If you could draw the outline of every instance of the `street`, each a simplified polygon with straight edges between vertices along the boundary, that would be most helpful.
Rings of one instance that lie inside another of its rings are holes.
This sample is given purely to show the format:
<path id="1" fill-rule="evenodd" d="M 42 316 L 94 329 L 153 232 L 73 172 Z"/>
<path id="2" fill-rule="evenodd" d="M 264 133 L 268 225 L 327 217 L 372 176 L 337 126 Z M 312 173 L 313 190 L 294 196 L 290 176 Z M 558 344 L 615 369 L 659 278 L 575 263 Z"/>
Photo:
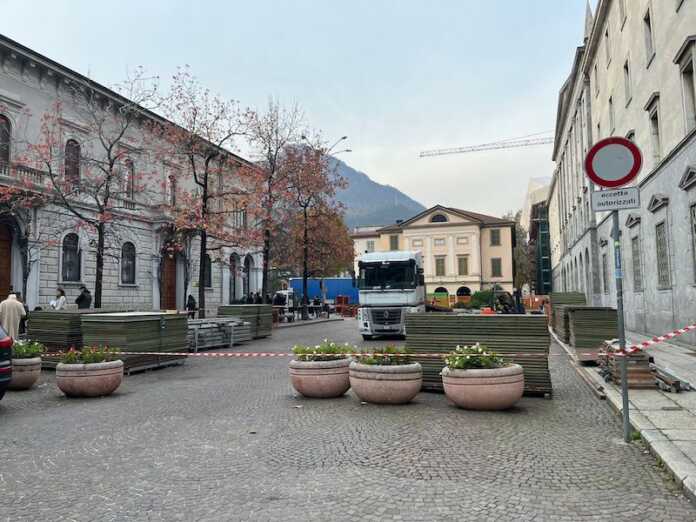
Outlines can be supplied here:
<path id="1" fill-rule="evenodd" d="M 524 398 L 513 411 L 477 412 L 455 409 L 439 394 L 421 393 L 410 406 L 363 405 L 351 394 L 337 400 L 311 400 L 295 397 L 288 381 L 285 358 L 189 359 L 185 365 L 129 376 L 114 396 L 91 400 L 67 399 L 53 386 L 53 373 L 44 371 L 39 387 L 27 392 L 10 392 L 0 404 L 0 436 L 3 446 L 0 469 L 0 520 L 37 520 L 300 520 L 696 520 L 696 510 L 639 443 L 623 444 L 620 420 L 588 390 L 557 345 L 553 347 L 551 361 L 554 399 Z M 315 343 L 324 338 L 360 344 L 356 322 L 346 321 L 274 330 L 273 336 L 234 349 L 247 351 L 288 351 L 295 343 Z"/>

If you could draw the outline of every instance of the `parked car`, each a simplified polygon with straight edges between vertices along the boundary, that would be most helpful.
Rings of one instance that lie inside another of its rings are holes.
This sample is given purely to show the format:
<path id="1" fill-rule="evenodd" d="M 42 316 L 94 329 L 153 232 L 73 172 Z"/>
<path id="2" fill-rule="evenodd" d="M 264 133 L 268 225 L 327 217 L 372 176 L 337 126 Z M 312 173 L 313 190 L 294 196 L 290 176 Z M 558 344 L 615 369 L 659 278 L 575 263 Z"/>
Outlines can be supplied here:
<path id="1" fill-rule="evenodd" d="M 13 341 L 11 337 L 7 335 L 7 334 L 1 326 L 0 329 L 0 398 L 1 400 L 10 383 L 12 375 L 12 349 Z"/>

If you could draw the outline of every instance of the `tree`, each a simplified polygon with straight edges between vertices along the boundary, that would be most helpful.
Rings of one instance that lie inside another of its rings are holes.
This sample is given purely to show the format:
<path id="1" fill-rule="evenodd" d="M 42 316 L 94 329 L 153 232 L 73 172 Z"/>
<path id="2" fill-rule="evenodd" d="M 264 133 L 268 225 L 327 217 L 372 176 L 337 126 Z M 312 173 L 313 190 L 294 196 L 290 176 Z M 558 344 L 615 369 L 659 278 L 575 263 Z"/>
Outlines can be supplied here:
<path id="1" fill-rule="evenodd" d="M 262 256 L 262 295 L 265 300 L 269 289 L 269 271 L 274 239 L 274 231 L 282 221 L 280 215 L 286 215 L 288 195 L 288 166 L 286 162 L 286 152 L 299 144 L 303 117 L 299 107 L 295 106 L 285 110 L 278 102 L 271 99 L 265 112 L 260 113 L 252 110 L 247 111 L 244 117 L 247 138 L 252 149 L 253 158 L 258 168 L 248 169 L 255 180 L 253 191 L 256 196 L 256 207 L 258 211 L 258 222 L 263 237 Z"/>
<path id="2" fill-rule="evenodd" d="M 213 94 L 201 84 L 186 67 L 173 76 L 171 90 L 162 103 L 163 111 L 170 122 L 157 122 L 153 135 L 161 139 L 163 144 L 156 155 L 178 165 L 176 177 L 180 179 L 177 205 L 171 208 L 177 231 L 193 233 L 199 237 L 199 280 L 198 297 L 199 317 L 205 318 L 205 282 L 210 276 L 208 259 L 212 250 L 220 251 L 223 246 L 245 246 L 255 241 L 254 229 L 246 226 L 249 211 L 254 208 L 247 203 L 254 192 L 249 190 L 252 180 L 248 178 L 258 169 L 243 162 L 231 153 L 237 138 L 242 134 L 241 119 L 237 103 Z M 208 240 L 215 241 L 214 247 Z"/>
<path id="3" fill-rule="evenodd" d="M 527 237 L 527 232 L 521 224 L 521 209 L 514 213 L 510 210 L 503 218 L 515 222 L 514 232 L 515 236 L 515 246 L 513 250 L 513 256 L 515 267 L 514 287 L 520 289 L 526 284 L 532 286 L 536 278 L 535 255 L 533 247 L 529 245 Z"/>
<path id="4" fill-rule="evenodd" d="M 149 174 L 146 167 L 147 155 L 143 149 L 139 129 L 142 122 L 151 117 L 149 110 L 155 108 L 157 99 L 157 83 L 154 79 L 145 77 L 143 70 L 139 68 L 135 74 L 113 88 L 118 94 L 106 93 L 99 87 L 89 82 L 66 82 L 62 87 L 66 98 L 71 103 L 67 108 L 61 95 L 42 116 L 38 140 L 27 140 L 24 158 L 28 164 L 46 173 L 50 181 L 51 203 L 62 207 L 78 220 L 78 227 L 83 227 L 96 234 L 96 258 L 94 304 L 96 308 L 102 307 L 102 292 L 105 257 L 112 246 L 108 242 L 118 235 L 118 228 L 135 208 L 136 194 L 153 189 L 145 180 Z M 79 142 L 74 138 L 74 127 L 83 141 Z M 134 161 L 137 156 L 143 161 Z"/>
<path id="5" fill-rule="evenodd" d="M 344 186 L 343 180 L 337 174 L 335 169 L 329 169 L 329 162 L 328 149 L 321 144 L 313 145 L 307 144 L 286 149 L 286 161 L 288 188 L 293 206 L 300 216 L 301 232 L 302 272 L 303 286 L 302 319 L 308 319 L 308 280 L 310 272 L 310 247 L 320 245 L 319 238 L 329 232 L 315 226 L 321 222 L 326 224 L 330 223 L 330 217 L 339 213 L 334 199 L 336 188 Z M 313 233 L 310 240 L 310 226 Z M 350 251 L 352 255 L 352 242 Z"/>

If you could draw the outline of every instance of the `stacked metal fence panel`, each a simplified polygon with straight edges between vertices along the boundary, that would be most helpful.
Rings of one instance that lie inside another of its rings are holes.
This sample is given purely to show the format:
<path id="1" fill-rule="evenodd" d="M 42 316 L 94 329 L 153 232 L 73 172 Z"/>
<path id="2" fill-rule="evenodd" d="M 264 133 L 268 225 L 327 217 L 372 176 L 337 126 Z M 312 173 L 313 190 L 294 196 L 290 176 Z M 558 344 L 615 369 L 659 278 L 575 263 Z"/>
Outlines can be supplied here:
<path id="1" fill-rule="evenodd" d="M 565 306 L 568 317 L 568 327 L 570 335 L 570 344 L 574 348 L 579 361 L 598 361 L 598 352 L 606 340 L 615 338 L 617 334 L 617 309 L 605 307 L 579 307 Z"/>
<path id="2" fill-rule="evenodd" d="M 239 318 L 235 317 L 223 317 L 219 318 L 196 320 L 188 320 L 188 333 L 187 337 L 190 352 L 205 349 L 225 348 L 251 340 L 250 323 L 243 321 Z"/>
<path id="3" fill-rule="evenodd" d="M 525 378 L 525 393 L 533 395 L 551 394 L 552 390 L 548 361 L 549 346 L 550 342 L 546 318 L 541 315 L 495 315 L 491 316 L 467 314 L 441 313 L 407 314 L 406 323 L 407 336 L 406 345 L 412 353 L 444 353 L 453 351 L 457 345 L 471 345 L 479 342 L 504 356 L 509 353 L 509 360 L 523 366 Z M 443 359 L 427 358 L 415 358 L 423 367 L 423 389 L 442 391 L 442 383 L 440 372 L 444 366 Z"/>
<path id="4" fill-rule="evenodd" d="M 182 314 L 170 314 L 154 312 L 134 312 L 126 313 L 92 314 L 82 316 L 83 341 L 85 346 L 107 346 L 117 348 L 125 352 L 188 352 L 187 333 L 187 316 Z M 185 360 L 184 356 L 148 355 L 122 355 L 118 357 L 123 360 L 125 370 L 131 372 L 174 363 Z"/>
<path id="5" fill-rule="evenodd" d="M 273 320 L 273 310 L 271 305 L 257 305 L 249 304 L 247 305 L 223 305 L 218 308 L 218 316 L 224 317 L 229 316 L 239 317 L 243 321 L 250 323 L 251 335 L 254 338 L 266 337 L 271 335 Z"/>
<path id="6" fill-rule="evenodd" d="M 552 314 L 552 319 L 551 324 L 554 330 L 563 342 L 567 343 L 569 339 L 568 318 L 566 306 L 581 306 L 586 304 L 585 294 L 577 292 L 568 292 L 566 293 L 554 293 L 550 294 L 550 302 Z"/>

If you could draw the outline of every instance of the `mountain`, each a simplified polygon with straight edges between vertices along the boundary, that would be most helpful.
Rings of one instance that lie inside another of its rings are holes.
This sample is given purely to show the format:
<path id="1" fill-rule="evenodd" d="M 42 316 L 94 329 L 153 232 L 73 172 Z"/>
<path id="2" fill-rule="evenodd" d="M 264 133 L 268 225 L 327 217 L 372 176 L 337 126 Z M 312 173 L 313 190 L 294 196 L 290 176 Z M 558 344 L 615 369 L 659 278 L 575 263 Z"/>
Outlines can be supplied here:
<path id="1" fill-rule="evenodd" d="M 399 219 L 407 219 L 426 209 L 422 204 L 412 199 L 394 187 L 380 184 L 372 180 L 364 173 L 356 170 L 338 159 L 332 158 L 338 174 L 346 180 L 348 186 L 344 189 L 338 191 L 336 197 L 346 208 L 345 223 L 351 228 L 358 226 L 381 225 L 386 225 L 394 223 Z"/>

